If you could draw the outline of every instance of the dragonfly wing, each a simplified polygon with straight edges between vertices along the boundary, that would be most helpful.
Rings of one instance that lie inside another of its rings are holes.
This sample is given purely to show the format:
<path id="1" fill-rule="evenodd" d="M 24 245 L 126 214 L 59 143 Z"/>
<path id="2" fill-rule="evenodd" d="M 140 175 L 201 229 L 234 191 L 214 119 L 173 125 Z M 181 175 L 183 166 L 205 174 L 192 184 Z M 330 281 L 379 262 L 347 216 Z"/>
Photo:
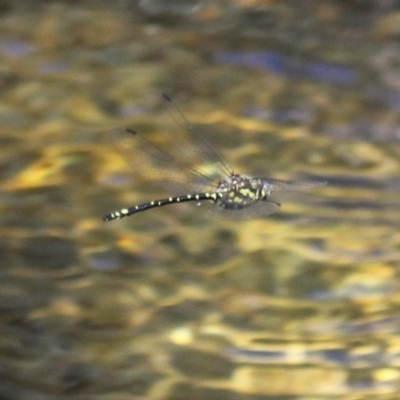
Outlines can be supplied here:
<path id="1" fill-rule="evenodd" d="M 126 162 L 131 166 L 136 178 L 146 181 L 155 182 L 159 183 L 172 193 L 177 195 L 190 191 L 201 191 L 209 187 L 212 182 L 206 175 L 201 174 L 185 165 L 181 165 L 175 158 L 155 142 L 150 141 L 147 134 L 134 131 L 129 129 L 114 129 L 109 132 L 107 140 L 117 151 Z"/>
<path id="2" fill-rule="evenodd" d="M 258 201 L 247 205 L 249 206 L 239 209 L 227 209 L 217 204 L 212 205 L 209 210 L 212 214 L 225 219 L 242 220 L 251 219 L 260 217 L 270 215 L 277 212 L 280 208 L 280 204 L 276 202 L 270 201 Z"/>
<path id="3" fill-rule="evenodd" d="M 306 190 L 315 188 L 323 186 L 328 183 L 325 181 L 286 181 L 277 179 L 267 178 L 259 178 L 267 184 L 272 185 L 272 192 L 277 191 L 291 191 Z"/>

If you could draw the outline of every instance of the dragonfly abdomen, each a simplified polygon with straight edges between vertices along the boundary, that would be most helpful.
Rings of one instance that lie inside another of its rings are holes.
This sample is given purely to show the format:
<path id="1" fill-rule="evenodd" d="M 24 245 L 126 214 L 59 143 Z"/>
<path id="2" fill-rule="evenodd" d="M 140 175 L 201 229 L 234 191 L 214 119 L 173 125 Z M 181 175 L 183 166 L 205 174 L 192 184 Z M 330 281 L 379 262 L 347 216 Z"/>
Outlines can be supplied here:
<path id="1" fill-rule="evenodd" d="M 124 217 L 130 216 L 139 212 L 142 212 L 152 208 L 160 207 L 172 204 L 194 201 L 199 202 L 207 200 L 215 202 L 223 195 L 215 192 L 206 192 L 202 193 L 190 194 L 166 198 L 158 200 L 140 204 L 132 207 L 126 208 L 121 209 L 112 213 L 105 215 L 103 218 L 104 221 L 111 221 L 116 219 L 120 219 Z"/>

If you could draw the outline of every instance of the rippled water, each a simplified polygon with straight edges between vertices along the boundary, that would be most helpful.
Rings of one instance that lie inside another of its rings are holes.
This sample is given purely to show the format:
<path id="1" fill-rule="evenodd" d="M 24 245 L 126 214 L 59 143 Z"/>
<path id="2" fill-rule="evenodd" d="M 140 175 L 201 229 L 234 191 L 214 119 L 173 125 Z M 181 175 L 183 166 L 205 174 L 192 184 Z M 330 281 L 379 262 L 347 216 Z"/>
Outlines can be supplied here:
<path id="1" fill-rule="evenodd" d="M 0 283 L 0 386 L 3 397 L 11 399 L 319 399 L 396 399 L 400 384 L 400 316 L 398 310 L 400 226 L 399 189 L 399 77 L 396 40 L 399 16 L 392 1 L 357 3 L 235 1 L 220 3 L 140 1 L 142 2 L 32 4 L 4 7 L 1 17 L 0 46 L 0 129 L 1 278 Z M 267 218 L 242 221 L 217 219 L 205 210 L 187 205 L 165 207 L 106 224 L 100 217 L 115 209 L 170 195 L 137 173 L 138 153 L 126 162 L 108 139 L 111 129 L 128 126 L 144 132 L 159 128 L 157 94 L 170 93 L 193 123 L 206 126 L 213 141 L 237 172 L 283 179 L 312 179 L 329 181 L 325 188 L 284 195 L 280 212 Z"/>

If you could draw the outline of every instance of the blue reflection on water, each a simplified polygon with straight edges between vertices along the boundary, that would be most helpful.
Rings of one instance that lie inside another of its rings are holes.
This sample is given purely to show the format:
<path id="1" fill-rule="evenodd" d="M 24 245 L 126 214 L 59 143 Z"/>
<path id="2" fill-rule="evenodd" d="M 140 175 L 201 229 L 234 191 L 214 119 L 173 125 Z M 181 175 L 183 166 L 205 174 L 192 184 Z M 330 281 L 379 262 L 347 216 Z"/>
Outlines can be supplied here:
<path id="1" fill-rule="evenodd" d="M 7 57 L 12 58 L 20 58 L 32 53 L 36 50 L 36 46 L 32 43 L 28 41 L 16 39 L 5 39 L 0 44 L 0 52 Z"/>
<path id="2" fill-rule="evenodd" d="M 311 61 L 296 59 L 286 55 L 265 51 L 267 52 L 247 53 L 233 53 L 223 52 L 217 53 L 215 57 L 217 61 L 234 64 L 241 64 L 265 69 L 276 74 L 283 75 L 291 78 L 304 79 L 309 79 L 318 80 L 334 84 L 346 86 L 353 85 L 359 82 L 360 78 L 360 73 L 344 65 L 330 63 L 318 61 Z"/>

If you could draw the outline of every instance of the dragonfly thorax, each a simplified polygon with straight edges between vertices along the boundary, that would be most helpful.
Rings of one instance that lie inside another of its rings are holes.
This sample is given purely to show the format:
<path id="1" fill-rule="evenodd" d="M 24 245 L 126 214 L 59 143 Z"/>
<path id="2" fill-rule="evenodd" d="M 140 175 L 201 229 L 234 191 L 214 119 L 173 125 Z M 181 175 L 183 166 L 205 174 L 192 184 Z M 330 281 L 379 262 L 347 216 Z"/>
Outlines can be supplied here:
<path id="1" fill-rule="evenodd" d="M 231 174 L 222 181 L 220 183 L 215 191 L 218 194 L 217 205 L 226 209 L 242 209 L 247 207 L 258 201 L 267 199 L 270 193 L 266 189 L 260 179 L 238 174 Z"/>

